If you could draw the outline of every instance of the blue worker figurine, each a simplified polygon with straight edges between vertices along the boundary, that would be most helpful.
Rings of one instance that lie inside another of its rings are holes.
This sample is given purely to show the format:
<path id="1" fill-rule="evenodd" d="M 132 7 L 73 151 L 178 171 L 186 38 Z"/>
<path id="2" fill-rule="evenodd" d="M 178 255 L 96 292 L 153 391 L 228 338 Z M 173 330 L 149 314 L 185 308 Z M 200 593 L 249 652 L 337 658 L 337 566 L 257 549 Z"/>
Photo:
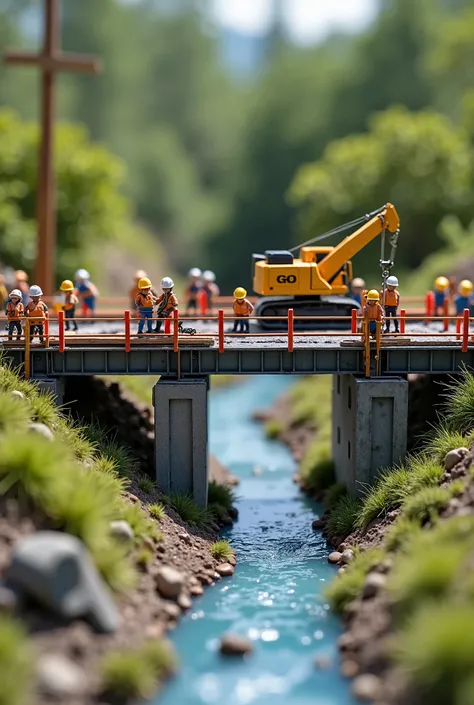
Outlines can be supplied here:
<path id="1" fill-rule="evenodd" d="M 436 316 L 444 314 L 444 306 L 449 294 L 449 280 L 444 276 L 440 276 L 435 280 L 434 287 L 434 315 Z"/>
<path id="2" fill-rule="evenodd" d="M 192 309 L 195 315 L 197 312 L 197 303 L 198 293 L 201 288 L 201 279 L 202 273 L 199 268 L 193 268 L 189 270 L 188 277 L 188 284 L 185 291 L 186 301 L 186 313 L 190 314 Z"/>
<path id="3" fill-rule="evenodd" d="M 353 300 L 354 300 L 362 307 L 363 303 L 362 299 L 362 295 L 365 288 L 365 281 L 361 278 L 357 277 L 352 280 L 351 285 L 351 296 Z"/>
<path id="4" fill-rule="evenodd" d="M 462 315 L 465 308 L 466 309 L 470 309 L 473 304 L 473 299 L 472 295 L 473 289 L 473 283 L 469 280 L 462 280 L 459 285 L 458 289 L 458 293 L 454 299 L 456 311 L 456 315 Z"/>
<path id="5" fill-rule="evenodd" d="M 88 271 L 84 269 L 80 269 L 75 272 L 76 289 L 79 299 L 82 304 L 82 315 L 85 317 L 89 315 L 92 317 L 95 311 L 98 291 L 94 284 L 90 280 L 90 275 Z"/>

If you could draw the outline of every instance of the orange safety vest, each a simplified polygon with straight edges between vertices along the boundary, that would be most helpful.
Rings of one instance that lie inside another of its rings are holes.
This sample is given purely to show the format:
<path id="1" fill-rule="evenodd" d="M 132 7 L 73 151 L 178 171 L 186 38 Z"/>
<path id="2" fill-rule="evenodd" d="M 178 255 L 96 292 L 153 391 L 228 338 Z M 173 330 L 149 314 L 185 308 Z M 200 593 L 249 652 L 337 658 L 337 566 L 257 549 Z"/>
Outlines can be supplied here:
<path id="1" fill-rule="evenodd" d="M 20 301 L 16 304 L 11 301 L 7 303 L 6 311 L 7 319 L 8 321 L 19 320 L 24 314 L 24 308 L 22 302 Z"/>
<path id="2" fill-rule="evenodd" d="M 140 291 L 136 297 L 135 302 L 138 308 L 153 308 L 155 302 L 155 298 L 151 291 L 145 293 Z"/>
<path id="3" fill-rule="evenodd" d="M 383 289 L 380 293 L 381 298 L 383 301 L 383 306 L 398 307 L 400 298 L 399 292 L 395 289 L 393 290 L 385 289 L 385 296 L 383 296 Z"/>
<path id="4" fill-rule="evenodd" d="M 64 310 L 70 310 L 74 309 L 78 302 L 78 300 L 77 296 L 73 293 L 66 293 L 65 296 L 65 303 L 63 307 Z"/>
<path id="5" fill-rule="evenodd" d="M 364 308 L 364 317 L 369 320 L 382 321 L 384 317 L 382 308 L 380 303 L 376 302 L 373 304 L 367 303 Z"/>
<path id="6" fill-rule="evenodd" d="M 165 305 L 163 309 L 161 309 L 160 313 L 165 313 L 170 312 L 178 306 L 178 300 L 175 294 L 171 292 L 169 295 Z M 157 301 L 158 305 L 158 310 L 160 309 L 160 305 L 163 301 L 167 295 L 163 293 L 160 296 Z"/>
<path id="7" fill-rule="evenodd" d="M 42 324 L 47 311 L 47 307 L 45 303 L 41 300 L 36 303 L 32 302 L 28 303 L 25 310 L 26 316 L 30 319 L 32 324 Z"/>
<path id="8" fill-rule="evenodd" d="M 236 316 L 249 316 L 254 309 L 253 305 L 246 299 L 240 300 L 235 299 L 233 305 L 233 309 Z"/>

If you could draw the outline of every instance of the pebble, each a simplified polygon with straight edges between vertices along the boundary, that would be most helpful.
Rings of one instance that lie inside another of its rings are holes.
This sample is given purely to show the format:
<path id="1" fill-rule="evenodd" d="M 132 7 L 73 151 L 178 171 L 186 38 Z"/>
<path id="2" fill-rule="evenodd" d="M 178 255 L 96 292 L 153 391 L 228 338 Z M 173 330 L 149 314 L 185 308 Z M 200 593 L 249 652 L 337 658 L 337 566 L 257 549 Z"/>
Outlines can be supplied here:
<path id="1" fill-rule="evenodd" d="M 339 650 L 342 651 L 353 650 L 355 646 L 355 639 L 350 632 L 346 632 L 346 633 L 342 635 L 338 638 L 337 643 Z"/>
<path id="2" fill-rule="evenodd" d="M 200 584 L 198 585 L 192 585 L 190 589 L 190 593 L 192 596 L 196 596 L 196 597 L 201 595 L 205 592 Z"/>
<path id="3" fill-rule="evenodd" d="M 329 554 L 328 558 L 328 562 L 331 564 L 335 564 L 339 563 L 340 560 L 342 555 L 339 551 L 334 551 Z"/>
<path id="4" fill-rule="evenodd" d="M 37 676 L 39 689 L 45 694 L 53 698 L 76 697 L 84 693 L 86 687 L 87 681 L 84 671 L 74 664 L 72 661 L 61 655 L 48 654 L 40 657 L 37 666 Z"/>
<path id="5" fill-rule="evenodd" d="M 129 501 L 133 503 L 138 503 L 140 502 L 139 498 L 135 495 L 131 493 L 128 493 L 127 498 L 128 496 Z"/>
<path id="6" fill-rule="evenodd" d="M 444 459 L 444 469 L 449 472 L 456 465 L 460 462 L 469 451 L 467 448 L 462 447 L 457 449 L 452 450 L 447 453 Z"/>
<path id="7" fill-rule="evenodd" d="M 111 535 L 115 538 L 125 543 L 133 542 L 135 536 L 132 528 L 128 522 L 124 520 L 117 520 L 111 522 L 109 526 Z"/>
<path id="8" fill-rule="evenodd" d="M 332 664 L 330 656 L 326 654 L 317 654 L 314 659 L 314 665 L 317 670 L 327 670 L 331 668 Z"/>
<path id="9" fill-rule="evenodd" d="M 394 562 L 392 558 L 388 557 L 386 557 L 380 562 L 376 568 L 376 571 L 380 573 L 386 574 L 390 572 L 390 571 L 393 567 Z"/>
<path id="10" fill-rule="evenodd" d="M 216 571 L 219 575 L 224 577 L 227 576 L 233 575 L 235 569 L 234 568 L 230 563 L 221 563 L 223 564 L 219 564 L 216 568 Z"/>
<path id="11" fill-rule="evenodd" d="M 25 396 L 21 391 L 17 390 L 12 390 L 11 393 L 11 397 L 15 399 L 25 399 Z"/>
<path id="12" fill-rule="evenodd" d="M 144 546 L 154 553 L 156 548 L 156 545 L 154 539 L 149 536 L 145 536 L 142 540 Z"/>
<path id="13" fill-rule="evenodd" d="M 352 693 L 356 699 L 363 702 L 367 702 L 375 700 L 379 695 L 381 688 L 381 681 L 377 676 L 370 674 L 364 674 L 356 677 L 352 684 Z"/>
<path id="14" fill-rule="evenodd" d="M 181 593 L 177 601 L 178 606 L 184 611 L 190 609 L 192 605 L 192 602 L 189 596 L 185 593 Z"/>
<path id="15" fill-rule="evenodd" d="M 353 550 L 349 549 L 345 549 L 341 555 L 341 562 L 344 566 L 345 565 L 352 563 L 355 557 Z"/>
<path id="16" fill-rule="evenodd" d="M 253 643 L 248 639 L 239 635 L 231 633 L 227 633 L 222 636 L 220 643 L 220 651 L 222 655 L 241 656 L 252 653 L 253 649 Z"/>
<path id="17" fill-rule="evenodd" d="M 172 620 L 176 620 L 180 618 L 181 611 L 178 605 L 174 602 L 166 601 L 163 605 L 163 610 L 166 615 Z"/>
<path id="18" fill-rule="evenodd" d="M 189 534 L 185 532 L 183 532 L 178 534 L 178 538 L 183 541 L 187 544 L 190 545 L 192 542 L 192 540 Z"/>
<path id="19" fill-rule="evenodd" d="M 161 596 L 170 599 L 178 599 L 184 584 L 184 575 L 180 572 L 170 566 L 161 566 L 157 571 L 155 575 L 155 581 L 157 589 Z"/>
<path id="20" fill-rule="evenodd" d="M 320 530 L 320 529 L 324 528 L 325 523 L 324 522 L 322 519 L 318 518 L 318 519 L 313 520 L 312 525 L 312 529 L 315 530 Z"/>
<path id="21" fill-rule="evenodd" d="M 347 569 L 347 566 L 344 565 L 340 567 L 337 572 L 340 576 L 341 575 L 345 573 Z"/>
<path id="22" fill-rule="evenodd" d="M 369 599 L 377 595 L 380 590 L 385 587 L 386 581 L 386 576 L 380 573 L 374 572 L 370 572 L 367 576 L 363 586 L 362 597 L 365 599 Z"/>
<path id="23" fill-rule="evenodd" d="M 214 563 L 211 561 L 208 560 L 204 562 L 203 567 L 206 569 L 213 569 L 214 567 Z"/>
<path id="24" fill-rule="evenodd" d="M 157 622 L 147 626 L 145 631 L 147 638 L 152 639 L 160 639 L 164 633 L 164 629 L 162 623 Z"/>
<path id="25" fill-rule="evenodd" d="M 359 672 L 359 667 L 356 661 L 352 659 L 343 660 L 340 668 L 340 672 L 343 677 L 351 679 L 355 677 Z"/>
<path id="26" fill-rule="evenodd" d="M 31 423 L 27 429 L 32 432 L 42 436 L 50 441 L 54 441 L 54 435 L 50 428 L 44 424 L 40 423 Z"/>

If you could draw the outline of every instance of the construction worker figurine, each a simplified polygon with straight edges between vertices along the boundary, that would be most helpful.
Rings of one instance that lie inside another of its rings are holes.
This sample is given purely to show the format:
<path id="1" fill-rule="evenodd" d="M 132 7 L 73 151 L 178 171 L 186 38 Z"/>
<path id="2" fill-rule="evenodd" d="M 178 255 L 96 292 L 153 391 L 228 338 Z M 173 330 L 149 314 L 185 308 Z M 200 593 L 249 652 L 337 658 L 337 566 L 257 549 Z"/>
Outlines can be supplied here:
<path id="1" fill-rule="evenodd" d="M 367 293 L 367 300 L 363 310 L 364 320 L 369 321 L 369 332 L 372 337 L 375 337 L 377 328 L 377 322 L 381 322 L 383 326 L 384 316 L 382 307 L 380 304 L 380 295 L 378 291 L 373 289 Z"/>
<path id="2" fill-rule="evenodd" d="M 465 308 L 466 309 L 470 309 L 473 303 L 472 298 L 473 300 L 472 293 L 474 288 L 473 283 L 469 280 L 462 280 L 459 285 L 458 292 L 460 292 L 456 295 L 454 300 L 456 309 L 456 315 L 462 315 Z"/>
<path id="3" fill-rule="evenodd" d="M 381 297 L 383 298 L 382 303 L 385 313 L 385 331 L 386 333 L 390 332 L 390 317 L 394 318 L 395 333 L 399 333 L 399 323 L 397 319 L 400 298 L 398 290 L 396 288 L 399 282 L 397 276 L 389 276 L 386 281 L 386 287 L 385 292 L 381 291 Z"/>
<path id="4" fill-rule="evenodd" d="M 362 307 L 363 302 L 362 301 L 362 295 L 365 288 L 365 281 L 361 278 L 356 278 L 352 279 L 351 286 L 351 297 Z"/>
<path id="5" fill-rule="evenodd" d="M 247 291 L 241 287 L 237 287 L 233 294 L 235 299 L 233 305 L 234 315 L 238 318 L 234 322 L 232 332 L 239 332 L 239 328 L 241 333 L 249 333 L 249 317 L 254 309 L 253 305 L 246 299 Z"/>
<path id="6" fill-rule="evenodd" d="M 82 315 L 85 317 L 89 315 L 92 317 L 96 307 L 96 302 L 98 294 L 98 291 L 94 284 L 90 281 L 90 275 L 88 271 L 84 269 L 78 269 L 75 274 L 76 289 L 82 305 Z"/>
<path id="7" fill-rule="evenodd" d="M 29 300 L 29 296 L 28 275 L 22 270 L 16 270 L 14 274 L 15 278 L 15 288 L 21 291 L 22 295 L 22 302 L 25 307 Z"/>
<path id="8" fill-rule="evenodd" d="M 18 289 L 13 289 L 10 293 L 8 302 L 6 306 L 6 313 L 8 324 L 8 339 L 12 340 L 13 336 L 13 332 L 16 328 L 17 335 L 15 339 L 20 340 L 22 333 L 22 328 L 21 319 L 24 315 L 24 307 L 22 301 L 22 292 Z"/>
<path id="9" fill-rule="evenodd" d="M 135 304 L 139 313 L 138 335 L 143 335 L 143 330 L 146 320 L 147 326 L 147 333 L 149 334 L 153 333 L 152 326 L 153 310 L 154 306 L 157 302 L 157 299 L 152 292 L 152 284 L 149 278 L 143 277 L 138 282 L 138 293 L 135 299 Z"/>
<path id="10" fill-rule="evenodd" d="M 48 309 L 47 305 L 40 299 L 43 294 L 42 289 L 37 285 L 32 285 L 29 289 L 29 296 L 32 298 L 25 308 L 25 314 L 30 322 L 30 341 L 32 341 L 35 334 L 39 335 L 40 342 L 44 344 L 44 318 L 46 317 Z"/>
<path id="11" fill-rule="evenodd" d="M 211 312 L 214 298 L 220 295 L 219 288 L 215 282 L 216 276 L 213 271 L 207 270 L 203 272 L 202 277 L 203 282 L 202 289 L 207 297 L 207 308 L 209 312 Z"/>
<path id="12" fill-rule="evenodd" d="M 195 314 L 197 311 L 197 297 L 201 287 L 200 281 L 202 274 L 201 270 L 198 268 L 192 268 L 188 274 L 188 284 L 185 291 L 186 299 L 186 313 L 189 314 L 192 308 Z"/>
<path id="13" fill-rule="evenodd" d="M 159 320 L 157 320 L 155 328 L 155 333 L 159 333 L 161 331 L 162 319 L 170 317 L 175 309 L 178 307 L 178 300 L 173 291 L 174 283 L 170 277 L 164 277 L 161 282 L 161 285 L 163 293 L 158 298 L 157 316 Z"/>
<path id="14" fill-rule="evenodd" d="M 65 314 L 65 330 L 69 332 L 70 321 L 72 321 L 73 331 L 77 333 L 78 327 L 77 322 L 75 319 L 75 314 L 76 306 L 78 303 L 78 298 L 74 292 L 74 283 L 70 280 L 64 280 L 61 284 L 60 289 L 64 294 L 64 303 L 61 307 Z"/>
<path id="15" fill-rule="evenodd" d="M 440 276 L 435 280 L 434 287 L 434 300 L 435 304 L 434 309 L 434 315 L 436 316 L 444 314 L 444 308 L 445 302 L 449 294 L 449 281 L 445 276 Z"/>

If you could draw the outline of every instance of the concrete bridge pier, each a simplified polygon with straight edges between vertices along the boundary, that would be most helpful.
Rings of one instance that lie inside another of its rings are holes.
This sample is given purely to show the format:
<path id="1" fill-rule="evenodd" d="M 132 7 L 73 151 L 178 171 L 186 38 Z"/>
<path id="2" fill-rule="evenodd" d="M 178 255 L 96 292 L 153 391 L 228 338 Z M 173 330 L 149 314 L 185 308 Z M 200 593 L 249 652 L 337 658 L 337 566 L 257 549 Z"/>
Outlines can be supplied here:
<path id="1" fill-rule="evenodd" d="M 153 401 L 155 420 L 155 457 L 156 479 L 159 489 L 166 494 L 173 492 L 192 495 L 199 506 L 206 507 L 208 490 L 208 457 L 207 450 L 208 428 L 207 411 L 209 379 L 205 378 L 173 380 L 161 378 L 153 387 Z"/>
<path id="2" fill-rule="evenodd" d="M 346 485 L 351 494 L 357 496 L 363 494 L 365 486 L 373 483 L 382 468 L 386 468 L 402 462 L 406 454 L 407 442 L 408 381 L 400 377 L 384 378 L 363 378 L 347 375 L 333 375 L 332 449 L 337 481 Z"/>

